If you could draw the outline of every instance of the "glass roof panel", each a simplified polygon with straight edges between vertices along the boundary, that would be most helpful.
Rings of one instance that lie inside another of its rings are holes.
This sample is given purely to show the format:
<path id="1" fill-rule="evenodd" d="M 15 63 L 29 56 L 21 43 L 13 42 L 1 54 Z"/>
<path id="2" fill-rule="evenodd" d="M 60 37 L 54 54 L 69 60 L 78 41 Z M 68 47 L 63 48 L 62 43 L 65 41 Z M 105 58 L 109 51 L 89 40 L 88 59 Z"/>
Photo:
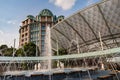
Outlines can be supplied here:
<path id="1" fill-rule="evenodd" d="M 83 52 L 84 52 L 89 49 L 89 47 L 95 43 L 99 43 L 98 44 L 100 48 L 100 38 L 101 38 L 103 43 L 103 47 L 105 47 L 105 49 L 110 48 L 109 43 L 110 42 L 112 42 L 112 48 L 114 47 L 118 47 L 119 45 L 120 40 L 116 40 L 119 38 L 120 38 L 120 8 L 119 0 L 103 0 L 103 1 L 97 4 L 91 6 L 78 12 L 67 18 L 61 22 L 51 28 L 54 29 L 56 33 L 55 33 L 56 35 L 59 39 L 59 43 L 60 45 L 66 47 L 64 48 L 69 48 L 69 46 L 73 40 L 75 40 L 79 42 L 77 43 L 81 48 Z M 54 35 L 53 34 L 52 38 L 55 39 Z M 99 34 L 100 31 L 100 36 Z M 86 49 L 87 47 L 88 49 Z"/>

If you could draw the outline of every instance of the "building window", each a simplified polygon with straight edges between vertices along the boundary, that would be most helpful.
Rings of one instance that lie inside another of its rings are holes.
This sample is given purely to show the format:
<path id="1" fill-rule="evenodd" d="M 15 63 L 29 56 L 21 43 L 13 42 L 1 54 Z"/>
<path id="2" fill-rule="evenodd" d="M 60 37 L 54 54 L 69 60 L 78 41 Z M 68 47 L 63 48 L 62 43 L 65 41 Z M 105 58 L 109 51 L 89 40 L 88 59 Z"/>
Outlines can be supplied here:
<path id="1" fill-rule="evenodd" d="M 25 37 L 26 36 L 29 34 L 25 33 Z"/>
<path id="2" fill-rule="evenodd" d="M 51 17 L 47 17 L 48 22 L 49 21 L 52 21 L 52 18 Z"/>
<path id="3" fill-rule="evenodd" d="M 27 41 L 27 37 L 25 40 Z"/>
<path id="4" fill-rule="evenodd" d="M 41 50 L 44 50 L 44 45 L 42 45 L 41 48 Z"/>
<path id="5" fill-rule="evenodd" d="M 45 26 L 43 26 L 42 25 L 41 30 L 45 30 Z"/>
<path id="6" fill-rule="evenodd" d="M 32 21 L 34 20 L 30 19 L 30 23 L 34 22 Z"/>
<path id="7" fill-rule="evenodd" d="M 24 39 L 22 39 L 22 42 L 24 42 Z"/>
<path id="8" fill-rule="evenodd" d="M 21 23 L 23 24 L 21 25 L 25 25 L 25 21 Z"/>
<path id="9" fill-rule="evenodd" d="M 44 35 L 45 35 L 45 31 L 42 31 L 41 34 Z"/>
<path id="10" fill-rule="evenodd" d="M 42 23 L 41 26 L 45 26 L 45 23 Z"/>
<path id="11" fill-rule="evenodd" d="M 45 40 L 45 36 L 41 36 L 41 40 Z"/>
<path id="12" fill-rule="evenodd" d="M 43 39 L 41 42 L 41 45 L 44 45 L 45 43 L 45 41 Z"/>
<path id="13" fill-rule="evenodd" d="M 41 21 L 45 21 L 45 17 L 43 17 L 45 16 L 41 17 Z"/>
<path id="14" fill-rule="evenodd" d="M 25 27 L 25 31 L 29 30 L 27 29 L 29 28 Z"/>
<path id="15" fill-rule="evenodd" d="M 24 33 L 22 36 L 23 39 L 24 35 Z"/>

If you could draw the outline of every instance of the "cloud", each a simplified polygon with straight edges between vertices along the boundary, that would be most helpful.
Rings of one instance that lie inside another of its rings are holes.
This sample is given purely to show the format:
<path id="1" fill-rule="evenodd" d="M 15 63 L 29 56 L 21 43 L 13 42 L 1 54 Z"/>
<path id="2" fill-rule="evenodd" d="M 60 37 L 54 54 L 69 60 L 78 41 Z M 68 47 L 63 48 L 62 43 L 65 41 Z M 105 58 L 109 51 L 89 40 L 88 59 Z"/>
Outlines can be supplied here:
<path id="1" fill-rule="evenodd" d="M 15 20 L 10 20 L 6 22 L 8 23 L 6 24 L 10 24 L 14 25 L 18 22 Z"/>
<path id="2" fill-rule="evenodd" d="M 64 10 L 68 10 L 72 8 L 75 4 L 76 0 L 49 0 L 49 2 L 53 3 L 57 6 L 63 9 Z"/>
<path id="3" fill-rule="evenodd" d="M 0 19 L 0 23 L 5 24 L 17 25 L 18 23 L 18 21 L 16 20 L 12 20 Z"/>
<path id="4" fill-rule="evenodd" d="M 87 5 L 86 3 L 87 6 L 93 4 L 94 2 L 94 0 L 88 0 Z"/>
<path id="5" fill-rule="evenodd" d="M 5 32 L 1 30 L 0 31 L 0 45 L 5 44 L 6 44 L 10 47 L 13 46 L 14 40 L 16 37 L 16 48 L 18 48 L 18 42 L 19 44 L 18 40 L 19 42 L 18 38 L 19 40 L 18 36 L 19 37 L 16 33 L 11 33 Z"/>
<path id="6" fill-rule="evenodd" d="M 4 33 L 4 32 L 0 30 L 0 35 L 3 35 Z"/>

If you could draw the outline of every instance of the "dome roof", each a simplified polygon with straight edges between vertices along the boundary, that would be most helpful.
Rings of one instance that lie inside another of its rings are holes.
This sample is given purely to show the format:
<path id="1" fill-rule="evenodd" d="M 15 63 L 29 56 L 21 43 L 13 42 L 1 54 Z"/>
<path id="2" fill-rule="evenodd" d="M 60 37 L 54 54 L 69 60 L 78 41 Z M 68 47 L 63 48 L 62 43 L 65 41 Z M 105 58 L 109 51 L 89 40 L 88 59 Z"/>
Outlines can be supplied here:
<path id="1" fill-rule="evenodd" d="M 53 13 L 48 9 L 43 9 L 39 14 L 39 16 L 53 16 Z"/>
<path id="2" fill-rule="evenodd" d="M 64 17 L 65 16 L 62 15 L 58 16 L 58 19 L 64 19 Z"/>
<path id="3" fill-rule="evenodd" d="M 27 18 L 31 19 L 35 19 L 36 18 L 32 15 L 28 15 Z"/>

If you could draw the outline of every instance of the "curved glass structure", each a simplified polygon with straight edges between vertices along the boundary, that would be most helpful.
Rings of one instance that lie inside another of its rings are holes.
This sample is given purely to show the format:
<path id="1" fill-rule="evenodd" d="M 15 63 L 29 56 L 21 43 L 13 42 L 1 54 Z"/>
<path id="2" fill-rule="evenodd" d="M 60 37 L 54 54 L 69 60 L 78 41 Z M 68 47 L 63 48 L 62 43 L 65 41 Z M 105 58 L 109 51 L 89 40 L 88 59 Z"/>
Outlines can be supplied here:
<path id="1" fill-rule="evenodd" d="M 59 49 L 66 49 L 72 53 L 74 52 L 74 53 L 78 51 L 79 49 L 79 52 L 88 52 L 100 50 L 104 50 L 119 47 L 120 45 L 120 13 L 119 0 L 103 0 L 102 2 L 95 4 L 80 11 L 79 11 L 56 25 L 52 27 L 51 31 L 51 35 L 53 51 L 57 49 L 57 43 Z"/>

